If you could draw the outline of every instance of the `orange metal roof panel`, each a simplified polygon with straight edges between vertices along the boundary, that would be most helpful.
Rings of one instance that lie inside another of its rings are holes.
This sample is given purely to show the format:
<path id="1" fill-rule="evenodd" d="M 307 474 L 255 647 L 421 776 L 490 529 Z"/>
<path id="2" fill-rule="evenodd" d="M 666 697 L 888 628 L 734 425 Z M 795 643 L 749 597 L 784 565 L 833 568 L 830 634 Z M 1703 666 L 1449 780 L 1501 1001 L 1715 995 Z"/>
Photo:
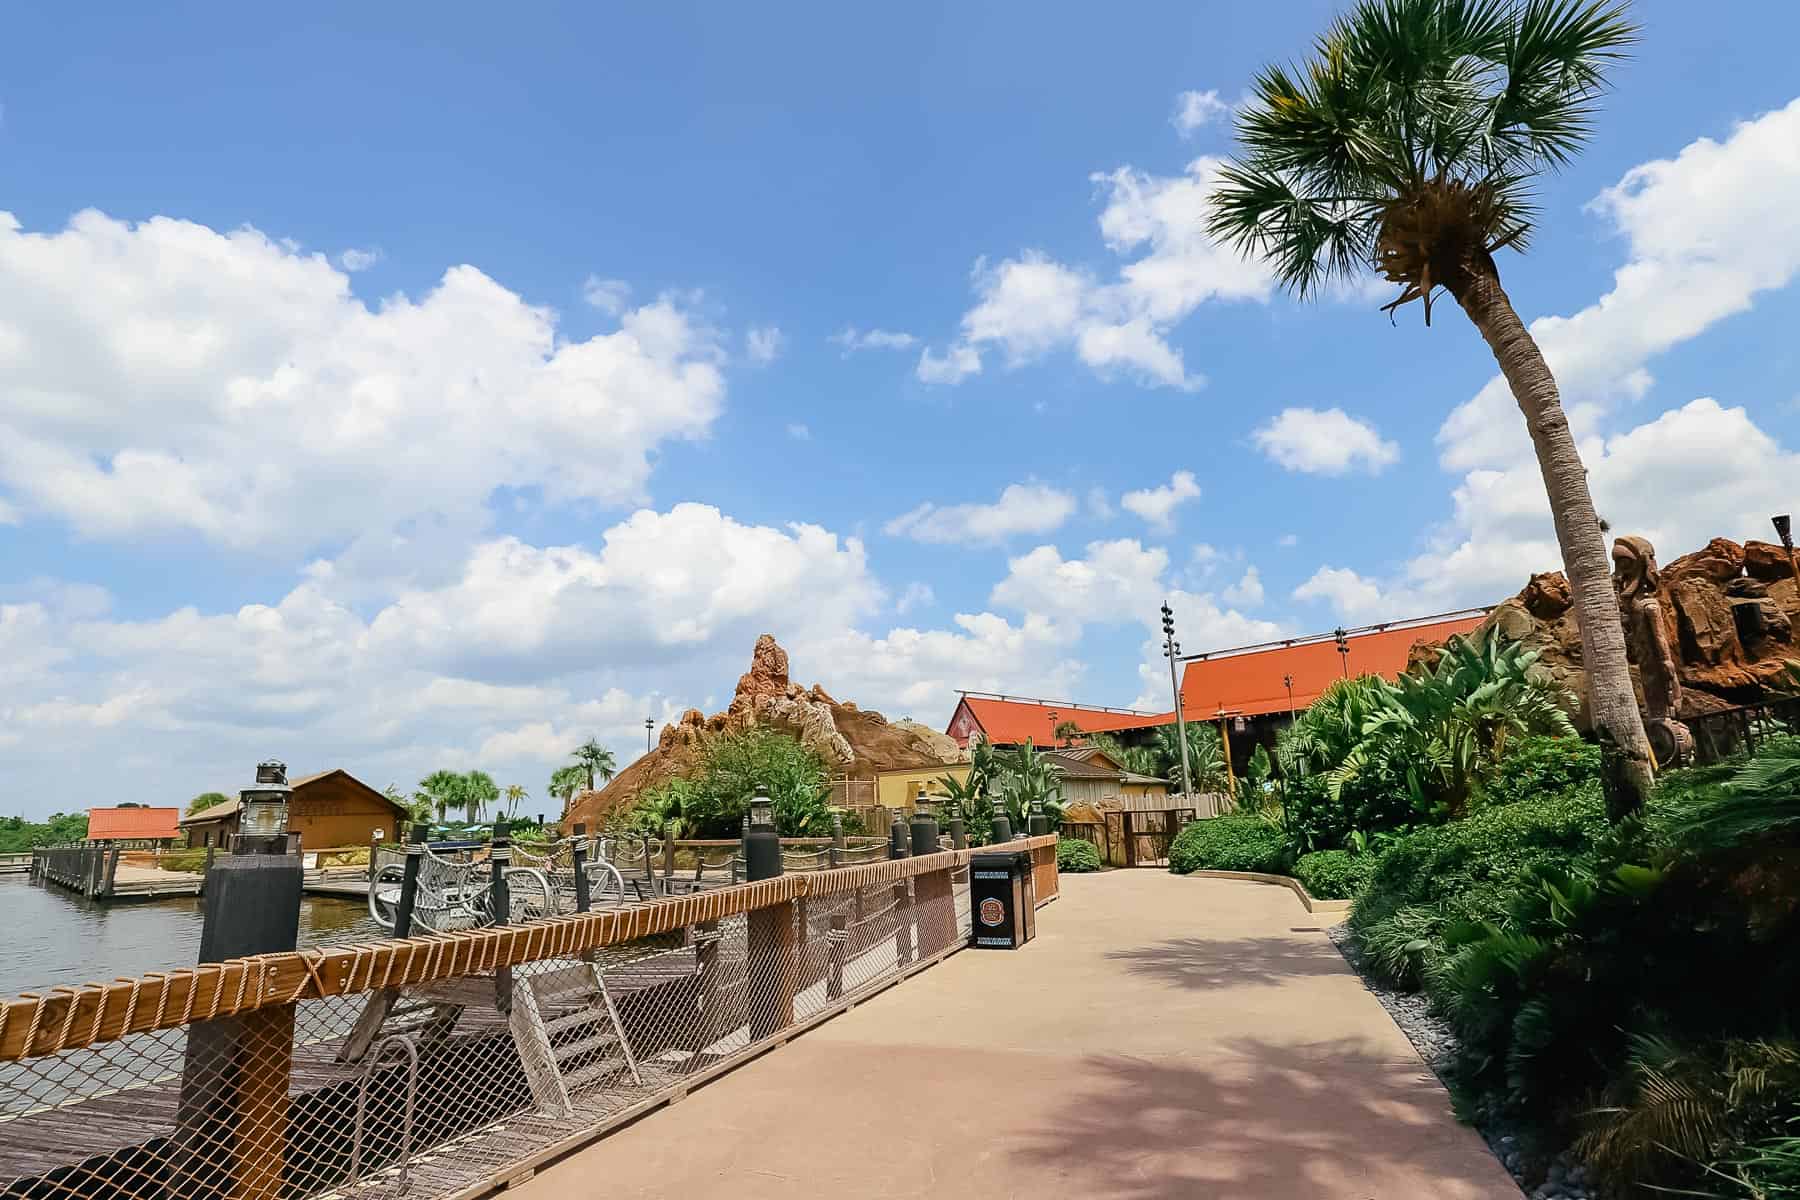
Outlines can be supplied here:
<path id="1" fill-rule="evenodd" d="M 171 839 L 176 836 L 180 810 L 174 807 L 136 808 L 106 807 L 89 809 L 88 840 L 142 840 Z"/>
<path id="2" fill-rule="evenodd" d="M 1234 714 L 1255 715 L 1284 711 L 1291 706 L 1283 676 L 1293 676 L 1292 707 L 1303 710 L 1345 671 L 1333 640 L 1326 640 L 1187 662 L 1182 682 L 1183 715 L 1201 720 L 1222 710 Z M 1454 634 L 1470 632 L 1484 619 L 1479 614 L 1430 624 L 1356 635 L 1349 639 L 1348 671 L 1350 675 L 1377 674 L 1393 679 L 1404 671 L 1411 646 L 1420 641 L 1441 643 Z"/>
<path id="3" fill-rule="evenodd" d="M 962 701 L 979 722 L 991 742 L 998 744 L 1022 744 L 1028 737 L 1038 746 L 1049 746 L 1056 743 L 1054 728 L 1065 721 L 1072 721 L 1084 732 L 1103 732 L 1156 725 L 1172 719 L 1172 713 L 1160 718 L 1137 713 L 1107 712 L 1083 709 L 1074 706 L 965 696 Z"/>

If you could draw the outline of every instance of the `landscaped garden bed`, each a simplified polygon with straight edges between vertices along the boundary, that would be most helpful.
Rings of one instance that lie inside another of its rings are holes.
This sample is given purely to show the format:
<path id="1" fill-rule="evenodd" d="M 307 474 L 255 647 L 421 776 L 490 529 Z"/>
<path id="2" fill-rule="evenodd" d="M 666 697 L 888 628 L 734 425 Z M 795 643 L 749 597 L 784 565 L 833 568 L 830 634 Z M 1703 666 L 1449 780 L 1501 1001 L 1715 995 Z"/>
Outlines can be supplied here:
<path id="1" fill-rule="evenodd" d="M 1292 875 L 1311 893 L 1354 896 L 1350 918 L 1332 936 L 1528 1194 L 1547 1197 L 1677 1194 L 1758 1200 L 1800 1196 L 1800 738 L 1766 737 L 1754 758 L 1667 774 L 1637 812 L 1607 811 L 1599 749 L 1574 736 L 1548 687 L 1529 676 L 1530 657 L 1505 647 L 1452 645 L 1434 669 L 1393 683 L 1359 678 L 1337 684 L 1282 737 L 1277 781 L 1240 795 L 1241 811 L 1188 825 L 1170 851 L 1176 872 L 1223 870 Z"/>

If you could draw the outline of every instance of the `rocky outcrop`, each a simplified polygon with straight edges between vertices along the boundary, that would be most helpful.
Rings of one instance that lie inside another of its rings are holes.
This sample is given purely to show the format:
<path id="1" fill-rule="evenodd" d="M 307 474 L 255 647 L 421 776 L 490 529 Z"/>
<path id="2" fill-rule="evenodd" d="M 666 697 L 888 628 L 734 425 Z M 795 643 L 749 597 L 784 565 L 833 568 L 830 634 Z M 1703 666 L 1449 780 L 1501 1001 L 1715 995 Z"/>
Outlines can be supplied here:
<path id="1" fill-rule="evenodd" d="M 878 770 L 936 765 L 957 760 L 961 752 L 952 739 L 910 722 L 888 723 L 881 714 L 834 698 L 819 685 L 804 688 L 790 679 L 788 654 L 770 634 L 758 637 L 748 671 L 740 677 L 726 710 L 709 716 L 692 707 L 661 731 L 656 748 L 623 770 L 601 790 L 576 795 L 564 820 L 598 826 L 609 816 L 629 808 L 642 791 L 668 780 L 690 774 L 697 766 L 709 741 L 727 732 L 759 726 L 787 734 L 814 752 L 832 777 L 871 779 Z"/>
<path id="2" fill-rule="evenodd" d="M 1680 686 L 1675 712 L 1683 720 L 1761 699 L 1784 672 L 1786 662 L 1800 658 L 1800 593 L 1785 549 L 1778 545 L 1715 538 L 1701 549 L 1677 558 L 1657 570 L 1661 617 Z M 1579 699 L 1587 694 L 1581 642 L 1568 584 L 1559 571 L 1533 576 L 1522 591 L 1496 607 L 1476 633 L 1494 628 L 1540 652 L 1538 667 Z M 1634 659 L 1632 670 L 1641 704 L 1644 700 L 1639 665 Z M 1584 709 L 1575 714 L 1579 725 L 1587 726 Z"/>

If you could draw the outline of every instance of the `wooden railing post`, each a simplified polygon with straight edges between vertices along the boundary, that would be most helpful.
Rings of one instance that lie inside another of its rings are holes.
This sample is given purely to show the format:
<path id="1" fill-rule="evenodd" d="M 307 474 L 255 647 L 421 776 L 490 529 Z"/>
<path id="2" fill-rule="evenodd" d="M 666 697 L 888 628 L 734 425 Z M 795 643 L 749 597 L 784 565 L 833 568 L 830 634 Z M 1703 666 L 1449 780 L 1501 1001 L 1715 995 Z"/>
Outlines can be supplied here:
<path id="1" fill-rule="evenodd" d="M 904 967 L 913 961 L 914 942 L 912 929 L 913 911 L 911 880 L 901 878 L 893 887 L 894 918 L 896 923 L 895 941 L 897 966 Z M 911 856 L 910 836 L 896 811 L 890 831 L 890 859 L 904 859 Z"/>
<path id="2" fill-rule="evenodd" d="M 113 848 L 106 856 L 107 862 L 102 895 L 108 897 L 113 896 L 116 886 L 116 877 L 121 855 L 121 849 Z"/>
<path id="3" fill-rule="evenodd" d="M 666 881 L 673 878 L 675 872 L 676 842 L 677 827 L 675 822 L 671 821 L 665 823 L 663 831 L 663 845 L 664 875 Z M 665 886 L 665 893 L 671 892 L 672 888 Z"/>

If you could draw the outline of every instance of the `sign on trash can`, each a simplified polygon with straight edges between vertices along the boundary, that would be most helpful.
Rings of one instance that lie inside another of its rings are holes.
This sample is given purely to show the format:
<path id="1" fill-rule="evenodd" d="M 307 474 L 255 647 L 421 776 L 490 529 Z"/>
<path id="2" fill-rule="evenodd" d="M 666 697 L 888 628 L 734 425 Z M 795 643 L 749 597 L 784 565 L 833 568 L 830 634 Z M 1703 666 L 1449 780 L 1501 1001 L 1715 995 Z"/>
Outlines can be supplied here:
<path id="1" fill-rule="evenodd" d="M 1032 866 L 1029 852 L 1001 851 L 971 855 L 971 895 L 972 923 L 970 946 L 976 948 L 1015 949 L 1032 939 L 1035 931 L 1031 877 Z"/>

